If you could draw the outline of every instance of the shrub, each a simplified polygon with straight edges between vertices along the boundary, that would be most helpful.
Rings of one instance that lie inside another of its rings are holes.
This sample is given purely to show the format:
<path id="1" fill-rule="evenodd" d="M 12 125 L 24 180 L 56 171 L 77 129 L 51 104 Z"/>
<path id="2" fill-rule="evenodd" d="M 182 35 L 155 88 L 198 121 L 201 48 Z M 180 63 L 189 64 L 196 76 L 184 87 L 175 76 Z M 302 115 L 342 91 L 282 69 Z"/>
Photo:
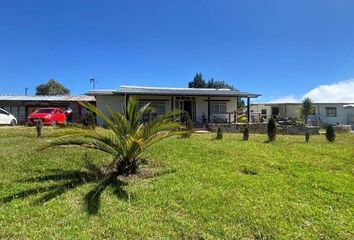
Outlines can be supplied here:
<path id="1" fill-rule="evenodd" d="M 84 126 L 94 129 L 96 124 L 95 123 L 95 118 L 93 112 L 89 111 L 88 111 L 85 116 L 84 119 L 84 123 L 83 121 Z"/>
<path id="2" fill-rule="evenodd" d="M 37 138 L 41 138 L 42 136 L 43 127 L 43 123 L 41 119 L 40 118 L 36 124 Z"/>
<path id="3" fill-rule="evenodd" d="M 249 139 L 249 131 L 248 126 L 246 126 L 243 132 L 243 140 L 246 141 Z"/>
<path id="4" fill-rule="evenodd" d="M 223 133 L 220 127 L 218 127 L 217 132 L 216 139 L 220 140 L 221 139 L 223 138 Z"/>
<path id="5" fill-rule="evenodd" d="M 247 116 L 245 115 L 238 115 L 237 118 L 237 122 L 240 123 L 247 123 L 248 121 Z"/>
<path id="6" fill-rule="evenodd" d="M 307 130 L 305 136 L 305 141 L 308 142 L 309 142 L 310 136 L 309 132 Z"/>
<path id="7" fill-rule="evenodd" d="M 334 141 L 336 137 L 334 129 L 332 125 L 328 125 L 326 128 L 326 137 L 329 142 L 333 142 Z"/>
<path id="8" fill-rule="evenodd" d="M 269 119 L 267 132 L 268 132 L 269 141 L 274 141 L 276 137 L 276 132 L 277 128 L 275 120 L 272 116 L 270 119 Z"/>

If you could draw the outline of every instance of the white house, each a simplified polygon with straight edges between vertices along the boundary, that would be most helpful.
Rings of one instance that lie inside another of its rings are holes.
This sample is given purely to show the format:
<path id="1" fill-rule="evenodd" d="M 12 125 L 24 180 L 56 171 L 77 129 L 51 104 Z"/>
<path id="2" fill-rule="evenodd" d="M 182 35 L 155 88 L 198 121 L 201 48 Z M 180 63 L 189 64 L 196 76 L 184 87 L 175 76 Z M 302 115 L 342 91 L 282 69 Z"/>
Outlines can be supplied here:
<path id="1" fill-rule="evenodd" d="M 312 120 L 320 119 L 321 123 L 334 124 L 332 125 L 339 124 L 352 125 L 352 128 L 354 128 L 354 103 L 314 103 L 315 109 L 314 114 L 309 118 Z M 251 114 L 254 119 L 257 119 L 260 115 L 268 118 L 275 115 L 279 116 L 283 118 L 300 118 L 299 109 L 302 103 L 261 103 L 257 104 L 251 104 Z"/>
<path id="2" fill-rule="evenodd" d="M 257 94 L 237 91 L 226 89 L 187 88 L 168 88 L 148 87 L 126 86 L 122 86 L 117 90 L 94 90 L 88 93 L 88 95 L 92 95 L 96 97 L 96 106 L 103 112 L 108 115 L 107 105 L 111 107 L 113 111 L 122 112 L 129 98 L 133 97 L 139 101 L 139 105 L 142 106 L 148 102 L 155 108 L 158 114 L 162 114 L 174 109 L 180 109 L 188 112 L 194 124 L 206 122 L 234 122 L 234 113 L 237 109 L 237 101 L 241 98 L 247 98 L 248 107 L 250 104 L 250 98 L 255 98 L 261 95 Z M 97 118 L 98 124 L 102 125 L 102 120 Z M 248 112 L 250 116 L 250 108 Z"/>

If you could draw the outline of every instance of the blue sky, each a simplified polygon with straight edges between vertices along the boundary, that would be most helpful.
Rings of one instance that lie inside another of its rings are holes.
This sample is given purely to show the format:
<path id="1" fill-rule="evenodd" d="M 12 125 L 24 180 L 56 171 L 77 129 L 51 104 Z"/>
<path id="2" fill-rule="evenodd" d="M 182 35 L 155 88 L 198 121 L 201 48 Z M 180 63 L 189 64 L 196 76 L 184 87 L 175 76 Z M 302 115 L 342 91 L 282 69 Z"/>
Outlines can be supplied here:
<path id="1" fill-rule="evenodd" d="M 142 1 L 126 0 L 112 1 L 80 1 L 12 0 L 0 2 L 0 94 L 23 94 L 24 88 L 28 86 L 30 94 L 35 92 L 35 86 L 53 77 L 72 90 L 72 94 L 82 94 L 90 89 L 89 78 L 94 75 L 97 80 L 97 88 L 106 89 L 114 89 L 123 84 L 132 85 L 186 87 L 196 72 L 202 72 L 207 79 L 212 77 L 217 80 L 225 80 L 241 90 L 264 94 L 262 101 L 287 96 L 299 97 L 320 85 L 331 84 L 354 78 L 354 0 L 319 0 L 293 1 L 253 0 L 183 1 L 150 0 Z"/>

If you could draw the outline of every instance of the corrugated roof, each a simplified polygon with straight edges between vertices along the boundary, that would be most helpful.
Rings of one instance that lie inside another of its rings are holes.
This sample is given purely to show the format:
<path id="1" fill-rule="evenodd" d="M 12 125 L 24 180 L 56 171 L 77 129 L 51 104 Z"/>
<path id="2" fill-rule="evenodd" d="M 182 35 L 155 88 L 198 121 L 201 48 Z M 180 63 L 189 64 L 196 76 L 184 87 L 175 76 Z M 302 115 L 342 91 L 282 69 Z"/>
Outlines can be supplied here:
<path id="1" fill-rule="evenodd" d="M 88 93 L 85 93 L 90 96 L 95 96 L 100 95 L 98 96 L 110 95 L 114 95 L 115 90 L 93 90 Z"/>
<path id="2" fill-rule="evenodd" d="M 354 109 L 354 104 L 346 104 L 342 106 L 345 108 L 349 108 L 353 107 Z"/>
<path id="3" fill-rule="evenodd" d="M 80 95 L 82 96 L 30 96 L 12 95 L 0 95 L 0 101 L 64 101 L 68 102 L 75 101 L 80 101 L 87 102 L 96 101 L 94 96 Z"/>
<path id="4" fill-rule="evenodd" d="M 122 86 L 117 90 L 98 90 L 92 91 L 87 95 L 118 95 L 123 94 L 146 95 L 178 95 L 201 96 L 225 96 L 229 97 L 233 96 L 246 97 L 257 97 L 262 95 L 252 93 L 236 91 L 228 89 L 221 89 L 199 88 L 173 88 L 151 87 L 129 86 Z"/>

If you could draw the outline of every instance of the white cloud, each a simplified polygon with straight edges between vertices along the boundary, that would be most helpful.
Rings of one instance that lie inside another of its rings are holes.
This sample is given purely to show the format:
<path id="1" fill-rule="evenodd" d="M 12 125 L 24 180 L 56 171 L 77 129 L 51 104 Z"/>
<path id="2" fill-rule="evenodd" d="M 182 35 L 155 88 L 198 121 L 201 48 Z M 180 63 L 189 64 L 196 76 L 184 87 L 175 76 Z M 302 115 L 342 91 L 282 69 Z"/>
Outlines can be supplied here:
<path id="1" fill-rule="evenodd" d="M 311 98 L 314 102 L 323 103 L 335 102 L 340 103 L 354 103 L 354 79 L 343 81 L 337 83 L 325 85 L 321 85 L 313 89 L 304 95 L 302 98 L 307 97 Z"/>
<path id="2" fill-rule="evenodd" d="M 293 95 L 283 96 L 284 97 L 275 98 L 269 101 L 271 103 L 298 103 L 302 101 L 306 97 L 310 98 L 316 103 L 354 103 L 354 78 L 349 80 L 341 81 L 333 84 L 329 84 L 321 85 L 313 89 L 305 94 L 301 97 L 297 97 Z"/>

